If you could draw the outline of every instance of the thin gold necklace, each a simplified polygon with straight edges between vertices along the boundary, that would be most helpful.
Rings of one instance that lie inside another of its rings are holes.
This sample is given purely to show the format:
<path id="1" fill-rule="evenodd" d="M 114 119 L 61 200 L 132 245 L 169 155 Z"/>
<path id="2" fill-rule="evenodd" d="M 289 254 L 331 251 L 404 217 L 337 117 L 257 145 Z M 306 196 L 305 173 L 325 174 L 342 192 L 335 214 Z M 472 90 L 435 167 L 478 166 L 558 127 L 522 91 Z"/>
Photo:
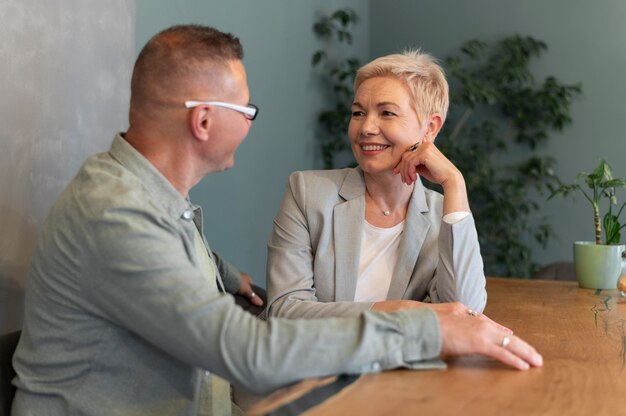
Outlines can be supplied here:
<path id="1" fill-rule="evenodd" d="M 369 196 L 369 197 L 376 206 L 382 213 L 385 216 L 389 216 L 396 210 L 385 209 L 381 208 L 379 204 L 377 202 L 372 196 L 368 189 L 367 190 L 367 186 L 365 186 L 367 196 Z M 414 186 L 411 190 L 411 194 L 413 191 Z"/>
<path id="2" fill-rule="evenodd" d="M 371 201 L 375 204 L 385 217 L 391 215 L 391 211 L 388 209 L 382 209 L 374 199 L 369 192 L 366 186 L 366 193 L 369 197 Z"/>

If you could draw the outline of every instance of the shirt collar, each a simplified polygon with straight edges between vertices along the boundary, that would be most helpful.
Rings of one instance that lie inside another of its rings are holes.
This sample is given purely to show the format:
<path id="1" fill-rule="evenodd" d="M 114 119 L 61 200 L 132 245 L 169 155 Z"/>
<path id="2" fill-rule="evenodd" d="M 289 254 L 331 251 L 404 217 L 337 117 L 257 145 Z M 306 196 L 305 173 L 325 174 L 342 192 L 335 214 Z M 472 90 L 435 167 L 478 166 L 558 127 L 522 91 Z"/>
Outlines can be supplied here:
<path id="1" fill-rule="evenodd" d="M 190 203 L 189 198 L 184 198 L 164 176 L 140 153 L 125 140 L 122 133 L 118 133 L 114 138 L 109 153 L 112 158 L 117 161 L 140 179 L 146 189 L 172 216 L 182 218 L 188 221 L 194 220 L 194 209 L 197 207 Z"/>

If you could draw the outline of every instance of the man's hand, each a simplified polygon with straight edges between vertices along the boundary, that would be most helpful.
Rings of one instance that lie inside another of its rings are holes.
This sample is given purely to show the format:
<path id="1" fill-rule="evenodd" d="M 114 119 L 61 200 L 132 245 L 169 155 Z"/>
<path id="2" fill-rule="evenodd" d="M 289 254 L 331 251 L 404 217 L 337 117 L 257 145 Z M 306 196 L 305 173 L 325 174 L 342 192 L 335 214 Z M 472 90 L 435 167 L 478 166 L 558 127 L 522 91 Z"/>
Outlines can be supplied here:
<path id="1" fill-rule="evenodd" d="M 253 304 L 257 306 L 262 306 L 263 302 L 261 298 L 253 291 L 252 286 L 252 280 L 250 276 L 245 272 L 241 272 L 241 276 L 242 282 L 238 292 L 237 293 L 244 296 Z"/>
<path id="2" fill-rule="evenodd" d="M 442 343 L 441 358 L 469 355 L 481 355 L 488 356 L 520 370 L 525 370 L 531 367 L 539 367 L 543 366 L 543 360 L 533 347 L 517 336 L 513 335 L 513 331 L 492 320 L 483 314 L 472 310 L 459 302 L 433 304 L 407 300 L 399 300 L 395 301 L 385 301 L 375 303 L 371 310 L 385 312 L 392 312 L 403 309 L 426 308 L 432 309 L 437 315 L 441 329 Z"/>

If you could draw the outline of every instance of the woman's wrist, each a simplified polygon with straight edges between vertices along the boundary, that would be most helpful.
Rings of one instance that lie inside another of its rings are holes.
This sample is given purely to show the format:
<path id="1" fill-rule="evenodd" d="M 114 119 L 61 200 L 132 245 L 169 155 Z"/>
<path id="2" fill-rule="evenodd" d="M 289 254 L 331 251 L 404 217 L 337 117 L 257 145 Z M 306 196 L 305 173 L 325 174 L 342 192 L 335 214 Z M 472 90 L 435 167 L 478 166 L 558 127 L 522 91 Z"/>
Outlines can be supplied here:
<path id="1" fill-rule="evenodd" d="M 464 179 L 461 173 L 457 171 L 457 174 L 453 175 L 447 180 L 442 185 L 444 197 L 443 211 L 443 215 L 455 212 L 470 212 L 466 187 Z"/>
<path id="2" fill-rule="evenodd" d="M 371 309 L 372 311 L 385 312 L 391 312 L 418 307 L 418 302 L 410 300 L 391 300 L 387 301 L 382 301 L 374 303 Z"/>

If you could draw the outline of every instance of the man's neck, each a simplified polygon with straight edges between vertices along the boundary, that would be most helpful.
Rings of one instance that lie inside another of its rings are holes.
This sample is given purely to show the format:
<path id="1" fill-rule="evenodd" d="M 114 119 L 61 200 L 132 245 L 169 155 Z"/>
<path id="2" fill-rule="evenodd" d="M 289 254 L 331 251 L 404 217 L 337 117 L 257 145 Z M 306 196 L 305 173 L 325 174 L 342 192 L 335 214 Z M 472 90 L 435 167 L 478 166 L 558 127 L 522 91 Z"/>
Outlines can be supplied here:
<path id="1" fill-rule="evenodd" d="M 183 197 L 187 197 L 191 188 L 201 180 L 203 176 L 195 173 L 194 165 L 186 150 L 176 146 L 177 142 L 175 138 L 165 138 L 143 133 L 136 130 L 130 127 L 124 136 L 125 140 L 151 163 L 171 184 Z"/>

